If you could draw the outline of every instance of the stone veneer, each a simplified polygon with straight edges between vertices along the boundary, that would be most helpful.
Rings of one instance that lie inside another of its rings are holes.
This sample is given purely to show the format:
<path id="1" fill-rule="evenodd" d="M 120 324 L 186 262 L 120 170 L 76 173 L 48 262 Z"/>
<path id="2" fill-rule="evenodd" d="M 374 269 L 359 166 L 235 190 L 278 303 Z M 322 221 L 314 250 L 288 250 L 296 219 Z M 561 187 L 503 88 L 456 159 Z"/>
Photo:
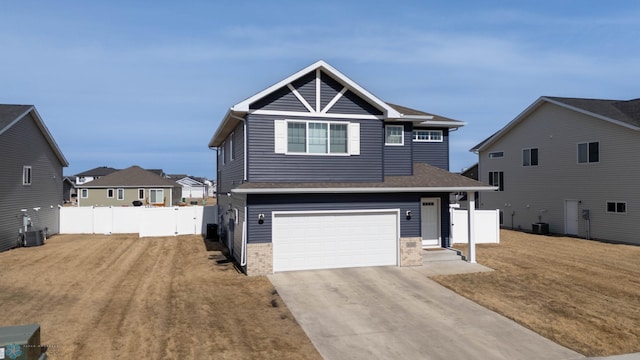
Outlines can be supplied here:
<path id="1" fill-rule="evenodd" d="M 247 243 L 247 257 L 246 272 L 248 276 L 256 276 L 272 274 L 273 272 L 273 250 L 272 243 L 253 243 L 255 244 Z"/>
<path id="2" fill-rule="evenodd" d="M 422 266 L 422 237 L 407 237 L 405 238 L 400 238 L 400 267 L 417 266 Z"/>

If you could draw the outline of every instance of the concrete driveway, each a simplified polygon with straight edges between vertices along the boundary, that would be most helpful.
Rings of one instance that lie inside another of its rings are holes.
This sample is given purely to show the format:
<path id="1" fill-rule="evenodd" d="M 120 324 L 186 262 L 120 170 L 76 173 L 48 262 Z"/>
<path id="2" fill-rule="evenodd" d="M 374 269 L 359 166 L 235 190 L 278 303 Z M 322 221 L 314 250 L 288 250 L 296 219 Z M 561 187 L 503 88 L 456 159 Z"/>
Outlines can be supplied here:
<path id="1" fill-rule="evenodd" d="M 555 360 L 584 359 L 582 355 L 561 346 L 441 286 L 426 277 L 428 273 L 425 268 L 370 267 L 360 268 L 279 273 L 269 276 L 278 292 L 320 353 L 326 359 L 509 359 L 551 359 Z"/>

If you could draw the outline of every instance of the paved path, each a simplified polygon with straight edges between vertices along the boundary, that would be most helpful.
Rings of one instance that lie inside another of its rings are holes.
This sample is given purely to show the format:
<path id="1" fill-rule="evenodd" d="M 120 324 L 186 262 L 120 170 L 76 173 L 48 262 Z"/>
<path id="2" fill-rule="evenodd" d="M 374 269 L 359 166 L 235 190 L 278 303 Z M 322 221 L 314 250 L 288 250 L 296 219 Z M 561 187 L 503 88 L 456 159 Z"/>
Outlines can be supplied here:
<path id="1" fill-rule="evenodd" d="M 478 359 L 513 360 L 520 359 L 553 360 L 586 359 L 582 355 L 561 346 L 477 304 L 458 295 L 427 278 L 428 272 L 425 268 L 370 267 L 360 268 L 279 273 L 269 276 L 276 289 L 323 357 L 328 360 L 337 359 Z"/>

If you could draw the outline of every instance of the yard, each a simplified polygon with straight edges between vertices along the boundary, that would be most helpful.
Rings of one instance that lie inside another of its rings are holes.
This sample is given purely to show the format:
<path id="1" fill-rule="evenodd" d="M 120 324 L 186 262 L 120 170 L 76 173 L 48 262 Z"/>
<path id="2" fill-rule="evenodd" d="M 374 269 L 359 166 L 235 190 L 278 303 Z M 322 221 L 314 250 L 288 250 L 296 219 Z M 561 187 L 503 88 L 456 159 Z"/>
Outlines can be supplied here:
<path id="1" fill-rule="evenodd" d="M 266 277 L 247 277 L 239 273 L 225 259 L 216 243 L 203 241 L 200 236 L 153 238 L 139 238 L 135 235 L 114 236 L 59 235 L 50 239 L 41 247 L 14 249 L 0 254 L 0 326 L 34 323 L 41 324 L 41 343 L 49 346 L 47 353 L 51 359 L 113 359 L 124 358 L 171 359 L 183 358 L 196 359 L 321 359 L 319 355 Z"/>
<path id="2" fill-rule="evenodd" d="M 477 262 L 497 270 L 493 272 L 435 277 L 436 281 L 462 295 L 523 325 L 560 344 L 588 356 L 600 356 L 636 352 L 640 352 L 640 246 L 618 245 L 565 237 L 544 236 L 501 230 L 501 245 L 477 245 Z M 467 251 L 464 245 L 457 244 L 453 246 Z"/>

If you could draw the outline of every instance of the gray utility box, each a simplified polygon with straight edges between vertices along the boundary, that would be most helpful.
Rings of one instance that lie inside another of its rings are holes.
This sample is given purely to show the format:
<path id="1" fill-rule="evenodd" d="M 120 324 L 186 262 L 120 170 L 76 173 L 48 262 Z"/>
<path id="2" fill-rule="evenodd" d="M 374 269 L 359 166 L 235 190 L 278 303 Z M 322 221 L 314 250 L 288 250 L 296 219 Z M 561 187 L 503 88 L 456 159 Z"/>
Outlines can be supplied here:
<path id="1" fill-rule="evenodd" d="M 40 342 L 40 326 L 36 324 L 23 325 L 6 327 L 0 327 L 0 359 L 33 360 L 39 360 L 48 358 L 42 350 Z"/>
<path id="2" fill-rule="evenodd" d="M 44 244 L 44 231 L 42 230 L 31 230 L 25 232 L 25 246 L 29 247 L 36 246 L 40 246 Z"/>

